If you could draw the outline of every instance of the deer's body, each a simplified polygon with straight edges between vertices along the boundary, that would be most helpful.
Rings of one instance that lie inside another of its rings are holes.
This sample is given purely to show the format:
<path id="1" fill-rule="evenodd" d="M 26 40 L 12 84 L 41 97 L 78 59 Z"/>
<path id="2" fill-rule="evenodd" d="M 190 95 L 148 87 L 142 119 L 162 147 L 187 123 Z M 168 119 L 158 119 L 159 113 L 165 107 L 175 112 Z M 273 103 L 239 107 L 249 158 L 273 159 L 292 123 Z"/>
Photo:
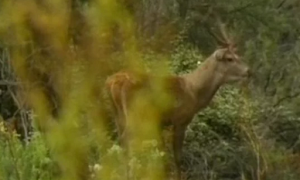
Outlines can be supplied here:
<path id="1" fill-rule="evenodd" d="M 186 128 L 197 112 L 209 105 L 210 102 L 219 88 L 224 84 L 249 78 L 249 69 L 240 59 L 232 46 L 229 45 L 224 48 L 217 49 L 213 54 L 204 61 L 201 65 L 191 72 L 180 76 L 173 76 L 163 77 L 165 88 L 167 92 L 171 93 L 176 101 L 165 111 L 163 113 L 160 120 L 160 125 L 172 125 L 173 129 L 173 136 L 172 140 L 175 163 L 177 170 L 177 178 L 181 179 L 180 164 L 182 147 Z M 149 75 L 144 75 L 140 76 L 129 72 L 120 72 L 113 75 L 108 79 L 107 84 L 114 106 L 118 115 L 116 123 L 118 127 L 120 138 L 124 138 L 123 134 L 126 127 L 126 119 L 130 102 L 136 91 L 142 88 L 146 88 L 147 92 L 151 93 L 151 85 L 150 81 L 153 77 Z"/>

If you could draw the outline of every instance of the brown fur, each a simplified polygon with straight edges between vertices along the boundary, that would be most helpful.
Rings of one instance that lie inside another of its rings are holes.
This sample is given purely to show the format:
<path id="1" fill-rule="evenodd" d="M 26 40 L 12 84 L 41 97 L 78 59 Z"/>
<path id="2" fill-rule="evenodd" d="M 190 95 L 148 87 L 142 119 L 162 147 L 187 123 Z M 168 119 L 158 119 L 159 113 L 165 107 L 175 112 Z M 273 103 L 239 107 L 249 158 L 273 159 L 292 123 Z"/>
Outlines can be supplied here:
<path id="1" fill-rule="evenodd" d="M 166 83 L 164 88 L 172 94 L 176 101 L 169 109 L 162 114 L 161 125 L 166 124 L 173 126 L 173 149 L 178 178 L 180 179 L 181 175 L 179 168 L 180 166 L 181 153 L 186 127 L 192 120 L 196 113 L 207 106 L 217 91 L 223 84 L 248 78 L 249 70 L 247 66 L 241 62 L 235 52 L 228 48 L 221 49 L 218 49 L 208 58 L 198 68 L 191 72 L 180 76 L 172 75 L 174 76 L 161 77 Z M 150 80 L 155 76 L 147 75 L 139 75 L 124 71 L 121 71 L 108 78 L 107 82 L 107 86 L 115 108 L 118 117 L 116 122 L 120 138 L 124 141 L 124 130 L 126 126 L 126 121 L 128 106 L 136 91 L 142 88 L 146 88 L 151 92 Z"/>

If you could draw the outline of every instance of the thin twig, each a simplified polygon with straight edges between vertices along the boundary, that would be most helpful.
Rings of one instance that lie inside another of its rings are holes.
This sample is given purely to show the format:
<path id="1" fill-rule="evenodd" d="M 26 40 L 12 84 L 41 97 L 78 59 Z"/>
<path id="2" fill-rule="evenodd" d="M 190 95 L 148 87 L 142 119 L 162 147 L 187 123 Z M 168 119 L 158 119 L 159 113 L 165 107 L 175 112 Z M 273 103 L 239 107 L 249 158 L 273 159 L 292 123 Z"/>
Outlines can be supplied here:
<path id="1" fill-rule="evenodd" d="M 283 0 L 277 5 L 277 9 L 281 8 L 286 1 L 287 0 Z"/>
<path id="2" fill-rule="evenodd" d="M 239 7 L 236 8 L 227 12 L 228 14 L 233 13 L 234 13 L 245 10 L 245 9 L 256 6 L 258 4 L 254 4 L 251 2 L 243 6 Z"/>
<path id="3" fill-rule="evenodd" d="M 284 101 L 288 99 L 290 99 L 300 96 L 300 92 L 298 92 L 292 95 L 289 95 L 282 97 L 278 100 L 277 101 L 273 106 L 274 108 L 278 106 Z"/>
<path id="4" fill-rule="evenodd" d="M 9 86 L 17 86 L 22 84 L 18 82 L 14 82 L 5 80 L 0 80 L 0 85 Z"/>
<path id="5" fill-rule="evenodd" d="M 26 126 L 25 124 L 24 117 L 25 119 L 24 114 L 22 111 L 23 107 L 22 108 L 21 104 L 14 93 L 10 88 L 8 88 L 9 92 L 15 103 L 20 111 L 21 117 L 22 125 L 24 132 L 24 137 L 26 145 L 27 145 L 28 141 L 27 143 L 28 139 L 28 131 Z"/>

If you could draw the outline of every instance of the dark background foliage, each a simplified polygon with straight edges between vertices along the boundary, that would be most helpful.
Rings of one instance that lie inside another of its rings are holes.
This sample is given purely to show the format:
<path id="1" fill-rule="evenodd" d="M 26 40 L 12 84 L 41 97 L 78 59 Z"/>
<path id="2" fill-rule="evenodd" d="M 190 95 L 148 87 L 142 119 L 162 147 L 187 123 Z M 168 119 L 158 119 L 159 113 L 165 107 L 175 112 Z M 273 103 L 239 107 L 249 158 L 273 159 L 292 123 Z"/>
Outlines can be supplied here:
<path id="1" fill-rule="evenodd" d="M 134 20 L 134 35 L 137 39 L 139 50 L 143 55 L 144 62 L 148 65 L 154 64 L 159 57 L 167 57 L 170 71 L 177 74 L 190 71 L 216 48 L 216 42 L 208 33 L 207 28 L 216 28 L 216 19 L 211 12 L 217 15 L 226 23 L 228 31 L 235 39 L 242 58 L 251 67 L 253 74 L 247 94 L 234 87 L 224 87 L 216 96 L 212 105 L 197 115 L 188 129 L 184 147 L 184 154 L 183 167 L 187 177 L 191 179 L 215 179 L 219 180 L 248 179 L 296 180 L 300 178 L 300 115 L 300 76 L 299 72 L 300 68 L 300 0 L 237 0 L 223 1 L 209 0 L 119 0 Z M 97 59 L 97 53 L 90 52 L 105 52 L 106 60 L 102 64 L 108 67 L 105 72 L 100 72 L 93 75 L 105 78 L 104 74 L 110 74 L 123 67 L 123 54 L 126 47 L 123 42 L 126 37 L 116 22 L 109 25 L 110 33 L 102 46 L 98 44 L 93 44 L 91 25 L 86 22 L 85 8 L 91 5 L 92 0 L 72 0 L 69 5 L 72 14 L 68 31 L 70 44 L 81 57 L 88 59 Z M 48 99 L 49 105 L 54 116 L 58 116 L 66 91 L 62 91 L 57 84 L 64 83 L 68 78 L 58 80 L 52 70 L 67 65 L 57 59 L 64 59 L 64 54 L 55 50 L 49 45 L 52 37 L 48 35 L 52 30 L 46 31 L 31 19 L 29 14 L 27 25 L 32 31 L 30 45 L 26 46 L 26 52 L 30 57 L 27 63 L 31 72 L 25 76 L 32 81 L 30 85 L 40 84 Z M 5 122 L 18 121 L 18 129 L 23 138 L 29 136 L 31 120 L 29 116 L 30 107 L 18 99 L 19 94 L 26 92 L 20 84 L 24 83 L 22 74 L 16 74 L 12 68 L 11 59 L 11 53 L 25 44 L 15 44 L 16 40 L 11 31 L 1 30 L 0 49 L 0 113 Z M 38 168 L 52 168 L 46 156 L 42 158 L 42 162 L 38 160 L 29 163 L 39 164 Z M 37 146 L 30 145 L 33 152 L 44 152 L 44 146 L 36 142 Z M 94 96 L 99 98 L 98 85 L 94 85 Z M 3 15 L 4 10 L 0 9 L 2 20 L 9 17 Z M 39 64 L 39 60 L 44 58 L 50 60 Z M 42 177 L 52 177 L 50 170 L 48 175 L 43 173 Z"/>

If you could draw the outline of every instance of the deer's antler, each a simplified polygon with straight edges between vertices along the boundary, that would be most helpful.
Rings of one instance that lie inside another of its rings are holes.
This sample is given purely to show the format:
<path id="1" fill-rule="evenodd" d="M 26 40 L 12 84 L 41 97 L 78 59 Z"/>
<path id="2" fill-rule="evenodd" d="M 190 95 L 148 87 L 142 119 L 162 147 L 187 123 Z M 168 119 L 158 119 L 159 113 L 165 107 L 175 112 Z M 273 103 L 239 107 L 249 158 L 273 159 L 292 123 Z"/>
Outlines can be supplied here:
<path id="1" fill-rule="evenodd" d="M 226 25 L 222 22 L 220 18 L 214 14 L 214 15 L 216 18 L 217 25 L 219 29 L 221 36 L 219 36 L 211 30 L 212 29 L 207 27 L 207 29 L 208 33 L 214 37 L 218 44 L 219 44 L 224 47 L 233 47 L 235 46 L 232 39 L 229 36 L 226 29 Z"/>
<path id="2" fill-rule="evenodd" d="M 227 32 L 226 25 L 222 22 L 221 21 L 219 17 L 217 17 L 217 23 L 219 27 L 221 34 L 227 47 L 229 46 L 233 47 L 234 45 L 234 41 L 233 43 L 232 37 L 231 39 Z"/>
<path id="3" fill-rule="evenodd" d="M 213 32 L 211 28 L 207 27 L 206 26 L 207 31 L 217 42 L 219 44 L 222 46 L 228 46 L 228 43 L 225 39 L 218 35 L 214 32 Z"/>

